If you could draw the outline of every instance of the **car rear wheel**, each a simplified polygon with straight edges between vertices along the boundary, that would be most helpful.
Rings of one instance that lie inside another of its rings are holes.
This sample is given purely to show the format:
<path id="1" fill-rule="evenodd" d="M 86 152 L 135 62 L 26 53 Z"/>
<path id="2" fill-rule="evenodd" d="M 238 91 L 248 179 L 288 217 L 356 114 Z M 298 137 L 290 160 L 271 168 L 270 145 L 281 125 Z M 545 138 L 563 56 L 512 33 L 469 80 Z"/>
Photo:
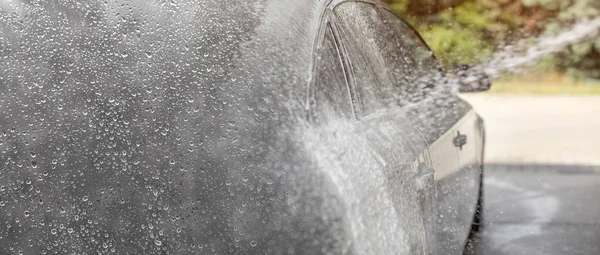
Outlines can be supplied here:
<path id="1" fill-rule="evenodd" d="M 472 223 L 470 236 L 471 236 L 482 231 L 484 223 L 483 218 L 484 217 L 483 212 L 484 197 L 483 196 L 484 189 L 483 188 L 484 172 L 484 168 L 482 164 L 480 167 L 480 179 L 478 197 L 475 214 Z"/>
<path id="2" fill-rule="evenodd" d="M 476 209 L 472 223 L 470 232 L 465 247 L 463 251 L 463 255 L 469 255 L 478 254 L 477 247 L 479 247 L 479 243 L 481 240 L 481 233 L 483 232 L 484 224 L 483 201 L 484 203 L 483 192 L 483 166 L 481 166 L 480 182 L 478 198 Z"/>

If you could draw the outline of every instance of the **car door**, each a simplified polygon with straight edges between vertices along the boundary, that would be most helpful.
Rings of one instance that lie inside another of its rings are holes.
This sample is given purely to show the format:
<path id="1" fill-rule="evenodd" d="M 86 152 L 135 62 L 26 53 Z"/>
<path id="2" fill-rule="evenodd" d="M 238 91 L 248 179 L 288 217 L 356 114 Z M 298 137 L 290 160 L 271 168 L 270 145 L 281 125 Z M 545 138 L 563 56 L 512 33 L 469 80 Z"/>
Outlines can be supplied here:
<path id="1" fill-rule="evenodd" d="M 415 128 L 427 144 L 422 153 L 424 160 L 414 159 L 410 167 L 398 170 L 415 172 L 415 181 L 424 217 L 423 221 L 426 231 L 427 253 L 434 254 L 459 252 L 469 232 L 472 215 L 476 197 L 473 193 L 476 182 L 473 177 L 473 171 L 462 171 L 462 167 L 472 161 L 470 157 L 476 149 L 468 138 L 473 132 L 471 123 L 473 114 L 469 106 L 457 97 L 445 92 L 443 85 L 423 81 L 423 77 L 437 73 L 437 62 L 430 51 L 415 31 L 390 10 L 377 1 L 343 1 L 334 6 L 336 28 L 340 34 L 344 53 L 348 57 L 350 77 L 349 81 L 358 117 L 368 120 L 374 118 L 388 118 L 401 119 Z M 385 109 L 399 108 L 404 110 L 394 111 L 381 111 Z M 467 140 L 467 144 L 462 144 L 465 136 Z M 388 114 L 399 114 L 393 117 Z M 400 149 L 397 153 L 405 153 Z"/>

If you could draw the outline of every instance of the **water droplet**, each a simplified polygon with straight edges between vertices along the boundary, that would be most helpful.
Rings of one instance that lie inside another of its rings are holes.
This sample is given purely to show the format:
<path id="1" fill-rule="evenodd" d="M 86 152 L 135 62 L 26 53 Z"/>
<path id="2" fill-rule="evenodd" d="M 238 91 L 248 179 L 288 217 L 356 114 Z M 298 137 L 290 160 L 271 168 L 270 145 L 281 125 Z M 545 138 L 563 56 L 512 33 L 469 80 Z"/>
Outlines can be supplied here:
<path id="1" fill-rule="evenodd" d="M 37 162 L 35 161 L 31 161 L 31 165 L 33 168 L 37 168 Z"/>
<path id="2" fill-rule="evenodd" d="M 253 240 L 251 242 L 250 240 L 250 244 L 252 247 L 256 247 L 257 245 L 257 241 Z"/>
<path id="3" fill-rule="evenodd" d="M 30 216 L 30 212 L 29 211 L 25 211 L 24 213 L 25 217 L 29 217 Z"/>
<path id="4" fill-rule="evenodd" d="M 88 201 L 89 197 L 86 195 L 87 196 L 83 196 L 82 199 L 84 202 L 87 201 Z"/>
<path id="5" fill-rule="evenodd" d="M 160 246 L 162 245 L 162 242 L 160 240 L 156 240 L 154 241 L 155 245 Z"/>
<path id="6" fill-rule="evenodd" d="M 68 228 L 67 231 L 70 235 L 71 234 L 74 232 L 74 229 L 72 228 Z"/>
<path id="7" fill-rule="evenodd" d="M 52 229 L 51 232 L 52 235 L 56 235 L 57 234 L 57 230 L 56 229 Z"/>

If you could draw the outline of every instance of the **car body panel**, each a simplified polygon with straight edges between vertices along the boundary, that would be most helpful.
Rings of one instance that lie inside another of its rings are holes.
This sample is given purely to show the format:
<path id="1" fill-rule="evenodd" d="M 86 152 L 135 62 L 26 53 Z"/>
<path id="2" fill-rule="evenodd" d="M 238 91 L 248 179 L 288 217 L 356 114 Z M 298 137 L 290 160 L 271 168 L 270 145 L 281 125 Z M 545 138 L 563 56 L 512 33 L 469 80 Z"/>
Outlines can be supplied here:
<path id="1" fill-rule="evenodd" d="M 470 233 L 470 228 L 476 208 L 479 191 L 479 187 L 481 180 L 481 154 L 476 154 L 475 148 L 481 147 L 483 140 L 475 134 L 480 132 L 478 125 L 479 118 L 471 109 L 455 126 L 450 133 L 445 134 L 446 137 L 456 138 L 459 132 L 467 137 L 467 142 L 461 149 L 454 146 L 458 152 L 458 159 L 459 166 L 456 171 L 438 176 L 436 174 L 437 204 L 438 214 L 436 218 L 438 223 L 438 227 L 434 234 L 436 237 L 435 254 L 445 253 L 454 254 L 458 254 L 464 249 L 465 243 Z"/>

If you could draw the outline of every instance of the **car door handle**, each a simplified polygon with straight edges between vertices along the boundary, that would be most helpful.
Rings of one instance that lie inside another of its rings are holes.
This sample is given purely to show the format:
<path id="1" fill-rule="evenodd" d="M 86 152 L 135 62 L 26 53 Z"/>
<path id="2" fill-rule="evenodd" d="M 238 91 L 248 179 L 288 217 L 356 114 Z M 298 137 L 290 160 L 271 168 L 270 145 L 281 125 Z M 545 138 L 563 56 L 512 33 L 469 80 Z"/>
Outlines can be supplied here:
<path id="1" fill-rule="evenodd" d="M 460 148 L 461 151 L 462 149 L 462 147 L 467 144 L 467 136 L 459 133 L 461 132 L 459 131 L 457 131 L 457 135 L 453 140 L 453 142 L 454 146 Z"/>

